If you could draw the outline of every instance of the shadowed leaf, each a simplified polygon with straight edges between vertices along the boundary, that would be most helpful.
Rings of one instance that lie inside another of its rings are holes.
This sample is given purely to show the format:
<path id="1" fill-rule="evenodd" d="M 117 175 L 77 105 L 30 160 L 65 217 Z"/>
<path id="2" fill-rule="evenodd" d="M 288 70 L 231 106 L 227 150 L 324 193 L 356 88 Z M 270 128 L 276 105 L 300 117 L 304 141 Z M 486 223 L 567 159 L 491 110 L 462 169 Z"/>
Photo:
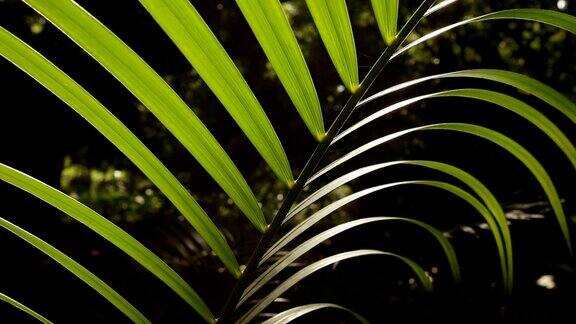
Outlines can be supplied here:
<path id="1" fill-rule="evenodd" d="M 329 308 L 341 310 L 346 312 L 350 314 L 355 318 L 362 324 L 368 324 L 369 322 L 364 318 L 360 315 L 347 308 L 335 304 L 327 303 L 318 303 L 314 304 L 311 304 L 295 307 L 288 310 L 282 312 L 263 322 L 262 324 L 286 324 L 291 322 L 305 315 L 315 311 Z"/>
<path id="2" fill-rule="evenodd" d="M 396 37 L 397 31 L 398 12 L 399 6 L 399 0 L 371 0 L 372 5 L 374 13 L 378 26 L 386 44 L 390 45 Z"/>
<path id="3" fill-rule="evenodd" d="M 410 259 L 393 253 L 374 250 L 354 250 L 327 257 L 311 264 L 302 269 L 284 281 L 269 294 L 261 300 L 243 316 L 240 318 L 239 323 L 250 323 L 254 318 L 259 313 L 277 298 L 287 290 L 305 278 L 319 270 L 326 267 L 341 261 L 362 256 L 389 256 L 398 259 L 410 267 L 417 277 L 424 289 L 429 291 L 432 290 L 432 283 L 430 279 L 421 267 Z"/>

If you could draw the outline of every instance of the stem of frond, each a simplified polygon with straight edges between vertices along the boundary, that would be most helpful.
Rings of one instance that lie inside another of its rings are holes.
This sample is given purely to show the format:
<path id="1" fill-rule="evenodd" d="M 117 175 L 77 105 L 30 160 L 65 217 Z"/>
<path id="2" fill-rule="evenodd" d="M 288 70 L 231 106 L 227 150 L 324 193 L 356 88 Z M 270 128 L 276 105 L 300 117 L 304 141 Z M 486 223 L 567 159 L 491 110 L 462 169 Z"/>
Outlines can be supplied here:
<path id="1" fill-rule="evenodd" d="M 264 234 L 253 252 L 241 276 L 229 296 L 219 316 L 218 323 L 226 323 L 230 322 L 239 299 L 244 289 L 254 278 L 260 259 L 270 245 L 274 236 L 302 190 L 306 182 L 312 175 L 317 166 L 325 155 L 333 139 L 339 132 L 354 110 L 357 105 L 386 66 L 392 56 L 419 22 L 427 11 L 434 4 L 435 0 L 424 0 L 411 17 L 402 28 L 392 43 L 385 49 L 359 86 L 357 90 L 353 93 L 330 127 L 324 138 L 319 142 L 311 156 L 308 160 L 294 185 L 288 192 L 285 199 L 273 219 L 268 229 Z"/>

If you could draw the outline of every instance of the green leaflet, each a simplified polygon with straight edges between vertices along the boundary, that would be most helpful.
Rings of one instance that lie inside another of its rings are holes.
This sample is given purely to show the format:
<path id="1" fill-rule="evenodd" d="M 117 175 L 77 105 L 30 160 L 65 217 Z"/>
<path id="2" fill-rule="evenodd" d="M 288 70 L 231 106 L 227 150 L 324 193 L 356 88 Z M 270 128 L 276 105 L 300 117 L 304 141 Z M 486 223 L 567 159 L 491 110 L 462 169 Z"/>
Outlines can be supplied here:
<path id="1" fill-rule="evenodd" d="M 36 319 L 42 323 L 47 324 L 52 324 L 52 322 L 36 312 L 23 304 L 6 295 L 2 293 L 0 293 L 0 301 L 3 301 L 25 312 Z"/>
<path id="2" fill-rule="evenodd" d="M 416 225 L 433 235 L 435 239 L 439 242 L 446 256 L 455 281 L 460 282 L 460 271 L 459 264 L 454 249 L 451 244 L 443 234 L 432 226 L 420 221 L 406 218 L 396 217 L 369 217 L 350 221 L 336 226 L 314 236 L 285 254 L 281 257 L 271 266 L 267 266 L 263 272 L 246 288 L 239 302 L 239 305 L 245 302 L 257 291 L 265 285 L 279 273 L 307 252 L 323 242 L 341 233 L 359 226 L 384 221 L 393 221 L 409 223 Z"/>
<path id="3" fill-rule="evenodd" d="M 493 103 L 505 108 L 530 121 L 547 135 L 564 153 L 576 171 L 576 150 L 571 142 L 563 132 L 551 121 L 544 115 L 529 105 L 513 97 L 503 94 L 497 92 L 479 89 L 458 89 L 443 92 L 438 94 L 439 97 L 451 97 L 451 96 L 475 99 Z"/>
<path id="4" fill-rule="evenodd" d="M 511 292 L 513 283 L 513 253 L 511 236 L 509 231 L 506 217 L 500 204 L 489 189 L 481 182 L 469 173 L 452 165 L 435 161 L 415 160 L 402 160 L 375 164 L 357 169 L 339 177 L 328 183 L 309 195 L 292 209 L 283 222 L 289 221 L 293 217 L 335 189 L 345 184 L 364 176 L 380 170 L 395 166 L 404 165 L 409 165 L 432 169 L 449 175 L 457 179 L 469 188 L 481 199 L 483 203 L 489 210 L 497 224 L 502 236 L 504 249 L 506 254 L 507 267 L 508 271 L 507 275 L 503 272 L 503 280 L 505 292 Z M 318 178 L 333 168 L 327 168 L 311 177 L 307 184 L 308 185 Z"/>
<path id="5" fill-rule="evenodd" d="M 539 81 L 518 73 L 503 70 L 491 69 L 475 69 L 471 70 L 464 70 L 429 76 L 405 82 L 386 89 L 379 92 L 362 101 L 358 106 L 362 105 L 391 93 L 419 84 L 426 81 L 445 78 L 456 78 L 458 77 L 484 79 L 512 86 L 529 94 L 534 96 L 547 103 L 569 118 L 572 122 L 576 123 L 576 103 L 572 101 L 551 87 Z"/>
<path id="6" fill-rule="evenodd" d="M 232 199 L 260 232 L 266 230 L 266 222 L 257 201 L 246 182 L 227 154 L 208 130 L 184 102 L 154 70 L 112 32 L 72 0 L 25 0 L 25 2 L 53 23 L 104 67 L 141 101 L 188 150 Z"/>
<path id="7" fill-rule="evenodd" d="M 336 141 L 369 123 L 390 113 L 419 101 L 430 98 L 453 97 L 459 97 L 479 100 L 495 104 L 513 112 L 519 116 L 529 121 L 535 126 L 545 133 L 563 152 L 570 162 L 576 171 L 576 150 L 571 142 L 563 132 L 551 121 L 543 114 L 529 105 L 513 97 L 498 92 L 481 89 L 456 89 L 436 93 L 428 94 L 416 97 L 403 101 L 382 109 L 375 113 L 363 119 L 340 134 L 335 140 Z M 362 102 L 357 108 L 381 96 L 377 94 Z"/>
<path id="8" fill-rule="evenodd" d="M 321 269 L 341 261 L 361 256 L 388 256 L 398 259 L 410 267 L 413 272 L 415 273 L 423 288 L 428 291 L 432 290 L 432 283 L 430 279 L 419 265 L 407 258 L 393 253 L 374 250 L 356 250 L 338 254 L 322 259 L 307 266 L 296 273 L 284 281 L 265 297 L 259 301 L 244 315 L 240 319 L 238 323 L 242 324 L 251 322 L 253 318 L 283 293 L 303 279 Z"/>
<path id="9" fill-rule="evenodd" d="M 344 311 L 348 313 L 358 320 L 361 324 L 368 324 L 369 322 L 365 318 L 349 309 L 336 304 L 326 303 L 317 303 L 315 304 L 311 304 L 295 307 L 280 313 L 263 322 L 262 324 L 286 324 L 291 322 L 309 313 L 319 310 L 330 308 Z"/>
<path id="10" fill-rule="evenodd" d="M 11 232 L 59 263 L 65 268 L 76 276 L 100 294 L 131 320 L 136 323 L 150 323 L 150 321 L 139 311 L 125 299 L 99 278 L 87 269 L 60 251 L 36 236 L 32 234 L 4 219 L 0 217 L 0 226 Z M 38 318 L 42 321 L 47 321 L 46 319 Z"/>
<path id="11" fill-rule="evenodd" d="M 192 225 L 220 258 L 232 274 L 236 276 L 240 274 L 239 266 L 233 253 L 222 234 L 190 194 L 175 177 L 129 129 L 83 88 L 39 53 L 0 26 L 0 56 L 3 56 L 25 72 L 57 96 L 89 122 L 131 160 L 166 196 Z"/>
<path id="12" fill-rule="evenodd" d="M 222 103 L 278 177 L 290 186 L 293 182 L 293 178 L 289 163 L 283 148 L 270 122 L 258 101 L 230 57 L 199 14 L 188 0 L 139 0 L 142 4 L 169 36 Z"/>
<path id="13" fill-rule="evenodd" d="M 511 245 L 505 245 L 499 230 L 498 223 L 495 222 L 493 216 L 484 205 L 473 196 L 467 192 L 453 185 L 444 182 L 434 181 L 417 180 L 413 181 L 407 181 L 384 184 L 365 189 L 347 196 L 336 201 L 323 208 L 292 228 L 289 232 L 276 241 L 264 255 L 261 259 L 261 264 L 300 235 L 320 221 L 342 207 L 356 200 L 376 192 L 401 186 L 412 185 L 417 185 L 433 187 L 446 191 L 465 201 L 479 213 L 487 223 L 494 238 L 498 252 L 502 272 L 502 276 L 505 287 L 509 287 L 511 284 L 507 275 L 507 255 L 511 255 L 512 251 L 506 252 L 506 248 L 511 249 Z M 454 266 L 454 262 L 450 261 L 451 267 L 454 274 L 455 280 L 459 280 L 459 270 Z M 447 246 L 443 243 L 443 247 Z"/>
<path id="14" fill-rule="evenodd" d="M 556 11 L 539 9 L 511 9 L 491 13 L 477 17 L 472 18 L 449 25 L 427 34 L 412 42 L 396 52 L 391 58 L 394 58 L 414 47 L 438 36 L 448 31 L 461 26 L 472 23 L 491 20 L 512 19 L 525 20 L 538 22 L 551 25 L 565 30 L 573 34 L 576 34 L 576 17 Z"/>
<path id="15" fill-rule="evenodd" d="M 481 137 L 503 148 L 520 160 L 531 172 L 540 184 L 549 200 L 566 242 L 568 248 L 572 254 L 572 249 L 569 230 L 565 214 L 562 207 L 561 202 L 555 187 L 546 171 L 534 156 L 520 145 L 511 139 L 497 132 L 487 128 L 472 124 L 456 123 L 442 123 L 412 128 L 387 135 L 367 143 L 343 156 L 322 169 L 317 173 L 322 173 L 327 169 L 331 169 L 375 147 L 416 131 L 429 130 L 445 130 L 461 132 Z"/>
<path id="16" fill-rule="evenodd" d="M 372 5 L 375 17 L 381 33 L 387 45 L 389 45 L 395 40 L 397 32 L 398 11 L 399 5 L 399 0 L 371 0 Z"/>
<path id="17" fill-rule="evenodd" d="M 192 288 L 172 269 L 161 259 L 126 232 L 108 220 L 91 209 L 54 188 L 17 170 L 0 163 L 0 180 L 4 181 L 35 196 L 77 220 L 110 242 L 123 251 L 162 281 L 190 305 L 208 322 L 214 322 L 214 317 L 208 307 Z"/>
<path id="18" fill-rule="evenodd" d="M 345 0 L 305 0 L 310 11 L 324 44 L 344 84 L 351 92 L 355 92 L 359 85 L 358 66 L 356 55 L 356 51 L 352 29 Z"/>
<path id="19" fill-rule="evenodd" d="M 318 97 L 309 71 L 302 53 L 279 0 L 236 0 L 238 5 L 260 44 L 292 101 L 310 131 L 317 140 L 321 140 L 325 135 L 322 113 Z"/>

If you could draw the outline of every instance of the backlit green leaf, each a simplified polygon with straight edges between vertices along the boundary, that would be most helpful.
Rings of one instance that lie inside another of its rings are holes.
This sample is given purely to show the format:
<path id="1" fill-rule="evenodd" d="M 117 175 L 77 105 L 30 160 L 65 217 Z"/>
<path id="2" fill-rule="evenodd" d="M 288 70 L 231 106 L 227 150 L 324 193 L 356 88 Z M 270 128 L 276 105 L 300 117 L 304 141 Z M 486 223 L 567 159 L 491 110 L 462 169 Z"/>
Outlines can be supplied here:
<path id="1" fill-rule="evenodd" d="M 230 57 L 200 15 L 188 0 L 139 0 L 178 47 L 194 68 L 222 103 L 260 153 L 277 176 L 287 184 L 292 184 L 293 180 L 292 174 L 288 160 L 280 142 L 271 124 L 259 103 Z"/>
<path id="2" fill-rule="evenodd" d="M 315 138 L 319 140 L 323 138 L 325 133 L 321 108 L 315 88 L 303 55 L 279 0 L 236 0 L 237 3 L 279 78 L 300 115 Z"/>
<path id="3" fill-rule="evenodd" d="M 355 43 L 349 16 L 345 0 L 305 0 L 325 46 L 345 86 L 353 93 L 358 87 L 359 82 Z"/>
<path id="4" fill-rule="evenodd" d="M 515 98 L 495 91 L 480 89 L 457 89 L 423 95 L 411 98 L 382 109 L 363 119 L 338 135 L 337 140 L 372 122 L 393 112 L 399 109 L 428 98 L 459 97 L 479 100 L 492 103 L 511 111 L 530 122 L 541 130 L 560 148 L 576 170 L 576 150 L 571 142 L 563 132 L 551 121 L 543 114 L 531 106 Z M 375 95 L 360 103 L 357 108 L 373 100 L 379 96 Z M 470 108 L 475 106 L 468 104 L 463 104 L 462 107 Z"/>
<path id="5" fill-rule="evenodd" d="M 472 70 L 465 70 L 433 75 L 405 82 L 399 84 L 381 91 L 367 98 L 357 105 L 360 106 L 389 94 L 421 83 L 426 81 L 447 78 L 456 78 L 460 77 L 465 78 L 485 79 L 514 87 L 536 97 L 552 106 L 567 117 L 576 124 L 576 103 L 563 95 L 551 87 L 539 81 L 518 73 L 503 70 L 491 69 L 474 69 Z"/>
<path id="6" fill-rule="evenodd" d="M 395 53 L 392 57 L 392 59 L 414 47 L 438 36 L 448 31 L 461 26 L 477 22 L 493 20 L 512 19 L 533 21 L 543 23 L 563 29 L 573 34 L 576 34 L 576 17 L 556 11 L 539 9 L 509 9 L 511 10 L 506 10 L 494 12 L 481 16 L 468 19 L 452 24 L 429 33 L 410 43 Z"/>
<path id="7" fill-rule="evenodd" d="M 284 281 L 269 294 L 261 300 L 243 316 L 239 320 L 239 324 L 249 323 L 253 320 L 255 316 L 263 310 L 277 298 L 290 288 L 305 278 L 319 270 L 338 262 L 353 258 L 363 256 L 389 256 L 398 259 L 410 267 L 417 277 L 423 288 L 427 290 L 432 290 L 432 283 L 430 279 L 419 265 L 407 258 L 393 253 L 374 250 L 354 250 L 327 257 L 311 264 L 302 269 Z"/>
<path id="8" fill-rule="evenodd" d="M 150 323 L 150 321 L 139 311 L 125 299 L 108 285 L 87 269 L 60 251 L 36 236 L 0 217 L 0 226 L 11 232 L 59 263 L 65 268 L 76 276 L 100 294 L 131 320 L 136 323 Z"/>
<path id="9" fill-rule="evenodd" d="M 162 123 L 188 150 L 233 200 L 244 213 L 261 232 L 266 230 L 266 222 L 257 201 L 245 180 L 229 157 L 213 136 L 186 104 L 162 78 L 131 49 L 111 31 L 72 0 L 25 0 L 25 2 L 60 29 L 113 75 L 149 109 Z"/>
<path id="10" fill-rule="evenodd" d="M 371 0 L 372 5 L 375 17 L 381 33 L 386 43 L 389 45 L 396 39 L 397 29 L 399 4 L 399 0 Z"/>

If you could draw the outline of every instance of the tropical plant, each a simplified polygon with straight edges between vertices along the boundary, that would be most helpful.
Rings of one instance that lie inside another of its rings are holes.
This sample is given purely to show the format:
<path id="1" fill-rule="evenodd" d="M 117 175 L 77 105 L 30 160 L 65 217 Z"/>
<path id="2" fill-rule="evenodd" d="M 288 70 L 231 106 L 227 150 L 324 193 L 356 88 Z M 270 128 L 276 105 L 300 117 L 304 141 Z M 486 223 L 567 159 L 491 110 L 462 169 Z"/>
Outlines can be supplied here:
<path id="1" fill-rule="evenodd" d="M 321 106 L 307 64 L 279 0 L 240 0 L 236 2 L 305 125 L 318 144 L 295 179 L 286 153 L 264 110 L 237 67 L 193 5 L 187 0 L 139 0 L 144 7 L 179 49 L 219 100 L 287 190 L 275 215 L 265 215 L 247 182 L 226 152 L 202 122 L 170 86 L 135 52 L 115 34 L 73 0 L 23 0 L 31 7 L 57 27 L 101 65 L 137 98 L 190 153 L 238 207 L 247 219 L 262 235 L 247 264 L 242 268 L 222 232 L 184 186 L 132 132 L 91 94 L 54 64 L 5 28 L 0 27 L 0 54 L 49 90 L 84 118 L 133 162 L 182 214 L 237 280 L 221 310 L 215 313 L 185 280 L 139 241 L 103 216 L 61 191 L 7 165 L 0 164 L 0 179 L 35 196 L 83 224 L 123 251 L 168 286 L 207 322 L 251 322 L 276 299 L 297 283 L 318 270 L 342 261 L 363 256 L 386 256 L 405 264 L 417 277 L 422 288 L 432 290 L 432 280 L 422 267 L 407 257 L 388 251 L 361 249 L 332 255 L 306 265 L 278 284 L 273 279 L 307 252 L 326 240 L 355 227 L 378 222 L 401 222 L 424 229 L 435 238 L 445 254 L 454 280 L 460 281 L 460 269 L 454 249 L 444 234 L 425 222 L 409 218 L 384 216 L 361 218 L 336 225 L 294 246 L 290 244 L 319 221 L 357 199 L 391 188 L 403 186 L 425 186 L 443 190 L 461 199 L 475 209 L 489 226 L 499 258 L 502 284 L 505 293 L 512 292 L 514 279 L 512 240 L 503 208 L 490 190 L 467 171 L 443 162 L 423 160 L 404 160 L 385 162 L 358 168 L 321 185 L 316 185 L 339 166 L 376 147 L 416 132 L 435 130 L 462 133 L 480 137 L 506 150 L 524 164 L 538 181 L 547 197 L 569 251 L 572 251 L 569 226 L 559 194 L 545 168 L 528 150 L 506 135 L 479 125 L 463 123 L 432 124 L 379 135 L 329 162 L 326 157 L 329 149 L 364 126 L 400 109 L 430 98 L 453 97 L 479 100 L 507 109 L 535 126 L 554 142 L 576 170 L 576 148 L 560 128 L 541 112 L 519 99 L 497 91 L 479 88 L 454 89 L 405 99 L 384 107 L 351 125 L 346 122 L 354 113 L 386 96 L 421 83 L 449 78 L 481 79 L 511 86 L 528 93 L 556 109 L 571 121 L 576 123 L 576 104 L 549 86 L 518 73 L 492 69 L 464 70 L 429 76 L 398 84 L 367 96 L 374 82 L 392 60 L 416 46 L 453 29 L 477 22 L 508 19 L 536 21 L 576 34 L 576 18 L 564 13 L 539 9 L 513 9 L 495 12 L 461 21 L 434 31 L 403 45 L 413 30 L 422 20 L 457 1 L 423 0 L 403 26 L 397 31 L 399 0 L 371 0 L 375 16 L 386 46 L 370 70 L 360 79 L 353 33 L 345 0 L 306 0 L 307 6 L 333 64 L 350 97 L 326 131 Z M 149 322 L 143 313 L 93 273 L 48 243 L 11 222 L 0 218 L 0 226 L 34 246 L 89 285 L 134 322 Z M 337 188 L 371 173 L 399 165 L 430 169 L 457 179 L 461 186 L 442 181 L 409 180 L 377 185 L 343 197 L 294 224 L 295 217 Z M 342 306 L 328 303 L 316 303 L 292 308 L 270 318 L 267 322 L 285 323 L 319 309 L 343 310 L 363 322 L 362 316 Z M 0 294 L 0 298 L 43 322 L 50 321 L 7 295 Z M 274 288 L 262 297 L 256 293 L 273 283 Z M 310 194 L 304 188 L 319 188 Z"/>

